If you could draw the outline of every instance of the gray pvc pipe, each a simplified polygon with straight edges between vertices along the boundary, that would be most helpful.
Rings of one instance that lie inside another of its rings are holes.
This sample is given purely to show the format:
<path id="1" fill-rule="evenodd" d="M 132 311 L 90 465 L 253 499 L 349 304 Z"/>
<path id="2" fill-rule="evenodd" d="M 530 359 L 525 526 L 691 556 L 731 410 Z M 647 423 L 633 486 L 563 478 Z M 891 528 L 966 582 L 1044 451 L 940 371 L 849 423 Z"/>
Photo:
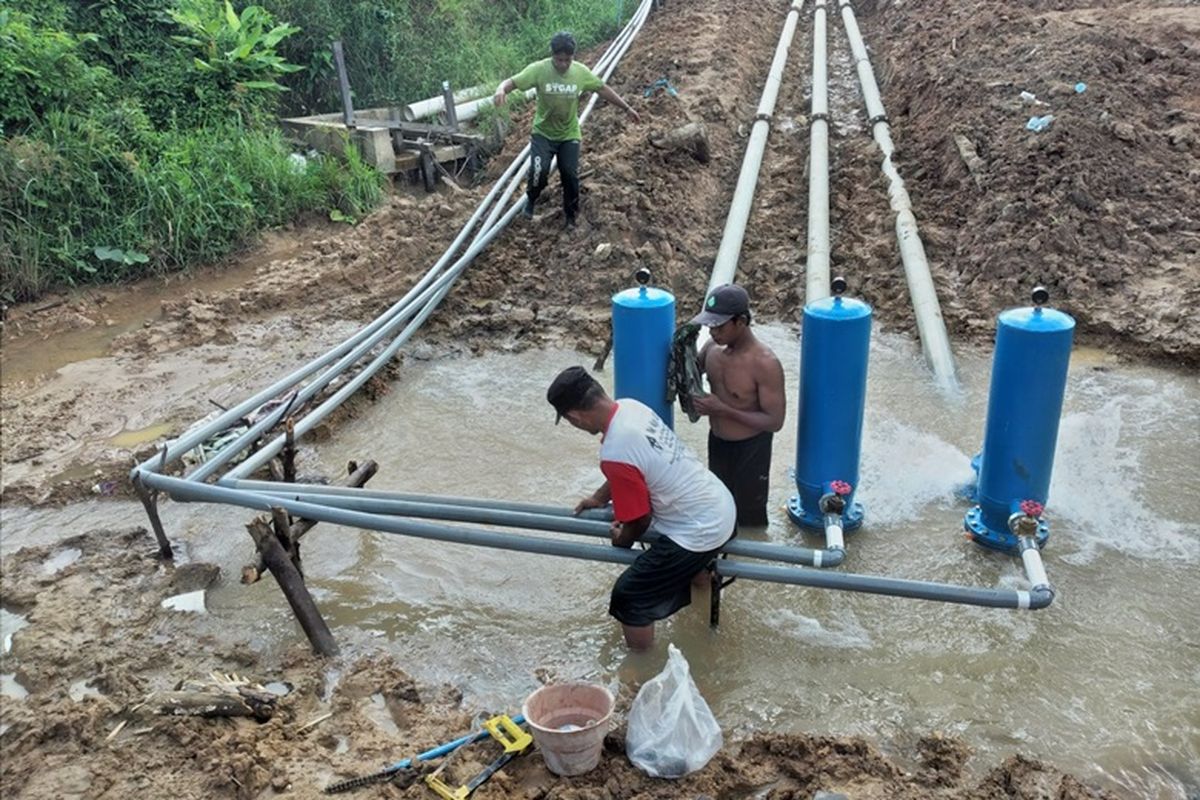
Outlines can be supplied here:
<path id="1" fill-rule="evenodd" d="M 576 517 L 568 510 L 552 514 L 513 511 L 477 506 L 459 506 L 442 503 L 431 503 L 394 499 L 288 491 L 285 484 L 276 484 L 273 490 L 259 492 L 274 497 L 285 497 L 292 500 L 369 513 L 495 525 L 608 538 L 610 522 L 604 520 Z M 722 553 L 810 566 L 835 566 L 825 552 L 805 548 L 734 539 L 722 548 Z M 661 536 L 651 529 L 643 539 L 652 543 Z"/>
<path id="2" fill-rule="evenodd" d="M 806 304 L 828 297 L 830 293 L 830 269 L 831 247 L 830 240 L 828 128 L 826 7 L 825 0 L 816 0 L 813 17 L 812 95 L 810 117 L 810 143 L 806 279 Z"/>
<path id="3" fill-rule="evenodd" d="M 938 385 L 943 391 L 954 393 L 959 391 L 954 360 L 936 292 L 908 193 L 892 159 L 894 148 L 886 116 L 873 70 L 849 0 L 840 0 L 843 22 L 853 55 L 873 137 L 883 155 L 882 170 L 889 180 L 889 200 L 896 217 L 896 235 L 924 354 Z"/>
<path id="4" fill-rule="evenodd" d="M 756 116 L 742 164 L 741 169 L 708 285 L 709 290 L 721 285 L 734 282 L 741 249 L 766 144 L 778 92 L 803 0 L 795 0 L 786 18 L 760 99 Z"/>
<path id="5" fill-rule="evenodd" d="M 142 477 L 149 487 L 168 493 L 175 500 L 220 503 L 267 512 L 278 506 L 299 517 L 371 530 L 400 534 L 439 541 L 624 564 L 632 563 L 637 554 L 629 550 L 607 546 L 584 545 L 574 542 L 411 521 L 400 518 L 337 508 L 252 492 L 193 482 L 160 474 L 148 473 Z M 986 589 L 789 567 L 719 560 L 717 568 L 720 574 L 770 582 L 983 606 L 1038 609 L 1050 605 L 1054 592 L 1036 587 L 1031 591 Z"/>
<path id="6" fill-rule="evenodd" d="M 721 560 L 717 562 L 718 574 L 771 582 L 838 590 L 997 608 L 1038 609 L 1047 607 L 1053 601 L 1053 593 L 1036 587 L 1032 591 L 991 589 L 845 573 L 813 570 Z"/>

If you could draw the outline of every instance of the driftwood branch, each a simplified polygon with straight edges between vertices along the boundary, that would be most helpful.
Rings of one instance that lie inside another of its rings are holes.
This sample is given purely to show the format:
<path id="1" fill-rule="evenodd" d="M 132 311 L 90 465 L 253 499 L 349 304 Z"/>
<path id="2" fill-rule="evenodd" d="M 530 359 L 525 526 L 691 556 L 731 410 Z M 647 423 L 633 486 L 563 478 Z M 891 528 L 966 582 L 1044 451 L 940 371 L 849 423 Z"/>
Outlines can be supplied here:
<path id="1" fill-rule="evenodd" d="M 233 692 L 215 690 L 205 691 L 181 691 L 163 692 L 155 694 L 150 703 L 156 714 L 178 716 L 224 717 L 252 717 L 260 721 L 266 721 L 273 716 L 277 697 L 269 692 L 255 690 L 248 687 L 239 687 Z"/>
<path id="2" fill-rule="evenodd" d="M 350 473 L 346 480 L 337 484 L 361 489 L 376 473 L 379 466 L 373 461 L 366 461 L 360 466 L 357 462 L 351 461 L 348 468 Z M 266 571 L 266 566 L 260 554 L 257 564 L 243 566 L 241 580 L 242 584 L 251 584 L 258 581 Z M 293 544 L 298 543 L 301 537 L 318 524 L 317 520 L 300 519 L 293 522 L 289 530 L 288 539 Z"/>
<path id="3" fill-rule="evenodd" d="M 248 524 L 247 528 L 255 542 L 267 568 L 275 578 L 298 621 L 316 652 L 322 655 L 336 655 L 339 649 L 290 556 L 277 537 L 273 529 L 265 520 L 258 518 Z"/>

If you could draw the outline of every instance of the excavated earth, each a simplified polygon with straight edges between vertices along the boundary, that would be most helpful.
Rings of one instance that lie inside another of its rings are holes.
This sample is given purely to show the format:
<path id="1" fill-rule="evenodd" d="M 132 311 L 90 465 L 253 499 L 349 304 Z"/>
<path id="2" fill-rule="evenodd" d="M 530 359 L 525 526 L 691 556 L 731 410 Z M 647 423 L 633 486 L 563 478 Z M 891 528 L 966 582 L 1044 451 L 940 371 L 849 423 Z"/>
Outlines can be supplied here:
<path id="1" fill-rule="evenodd" d="M 999 309 L 1023 304 L 1038 283 L 1079 323 L 1077 340 L 1131 359 L 1193 369 L 1200 360 L 1200 325 L 1189 311 L 1200 299 L 1200 7 L 1186 2 L 927 0 L 859 3 L 859 21 L 868 43 L 952 340 L 986 345 Z M 213 579 L 202 567 L 159 565 L 144 531 L 66 532 L 56 550 L 28 548 L 3 559 L 0 604 L 30 620 L 0 661 L 30 692 L 23 701 L 0 695 L 0 776 L 5 797 L 308 797 L 332 780 L 368 772 L 473 728 L 456 687 L 415 686 L 398 658 L 386 655 L 331 667 L 299 647 L 281 657 L 257 654 L 227 626 L 160 608 L 160 599 Z M 127 467 L 219 404 L 227 405 L 333 345 L 394 302 L 439 255 L 507 162 L 524 145 L 527 116 L 515 125 L 478 185 L 424 195 L 400 186 L 383 207 L 353 228 L 309 223 L 270 233 L 259 247 L 220 266 L 226 276 L 68 294 L 8 310 L 4 325 L 2 457 L 4 504 L 63 502 L 100 494 L 127 494 Z M 570 233 L 551 210 L 502 234 L 462 278 L 389 375 L 403 379 L 403 359 L 563 344 L 599 355 L 608 337 L 609 298 L 642 265 L 677 296 L 682 315 L 701 300 L 787 4 L 776 0 L 672 0 L 652 17 L 611 82 L 643 114 L 640 126 L 601 106 L 585 129 L 582 222 Z M 1036 752 L 980 769 L 960 742 L 916 731 L 916 752 L 884 755 L 869 741 L 761 733 L 728 745 L 706 769 L 678 783 L 648 779 L 623 759 L 617 730 L 598 770 L 576 779 L 555 779 L 535 756 L 517 761 L 476 793 L 479 798 L 809 797 L 822 788 L 857 798 L 1072 798 L 1112 796 L 1038 762 Z M 833 264 L 887 329 L 916 333 L 877 151 L 869 136 L 839 20 L 830 16 Z M 739 268 L 759 319 L 796 322 L 804 298 L 810 26 L 806 12 L 792 48 Z M 147 716 L 146 695 L 215 671 L 291 686 L 271 721 Z M 705 124 L 711 159 L 650 144 L 688 121 Z M 428 797 L 426 788 L 393 783 L 358 790 L 359 797 Z M 53 572 L 44 566 L 64 546 L 79 551 L 77 561 Z M 1038 134 L 1025 129 L 1028 118 L 1051 113 L 1054 121 Z M 125 300 L 147 296 L 154 312 L 139 318 Z M 451 766 L 465 775 L 478 765 L 468 753 Z M 95 351 L 81 361 L 67 343 L 81 340 Z M 678 94 L 642 91 L 666 77 Z M 379 723 L 380 703 L 401 737 Z"/>

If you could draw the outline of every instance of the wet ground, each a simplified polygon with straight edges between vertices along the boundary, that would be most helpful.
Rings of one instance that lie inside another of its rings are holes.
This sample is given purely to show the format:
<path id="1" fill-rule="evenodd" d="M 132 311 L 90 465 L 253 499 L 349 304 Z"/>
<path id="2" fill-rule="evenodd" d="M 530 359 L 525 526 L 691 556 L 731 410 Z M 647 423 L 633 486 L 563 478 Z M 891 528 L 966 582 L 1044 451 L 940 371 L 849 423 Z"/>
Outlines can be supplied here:
<path id="1" fill-rule="evenodd" d="M 15 540 L 9 530 L 16 505 L 125 494 L 128 466 L 219 404 L 228 405 L 333 344 L 386 307 L 434 260 L 483 192 L 396 196 L 355 229 L 288 230 L 225 277 L 178 283 L 131 301 L 125 289 L 73 294 L 10 311 L 4 325 L 2 418 L 4 606 L 34 623 L 15 635 L 12 672 L 31 697 L 3 705 L 4 786 L 24 797 L 101 796 L 138 790 L 184 796 L 308 796 L 330 776 L 359 773 L 466 731 L 481 701 L 473 671 L 438 667 L 443 616 L 406 628 L 363 624 L 357 611 L 330 611 L 331 620 L 407 642 L 405 648 L 331 668 L 283 645 L 288 637 L 250 609 L 278 606 L 278 592 L 265 582 L 197 619 L 157 605 L 177 589 L 175 572 L 148 561 L 149 540 L 132 534 L 61 541 L 118 517 L 140 525 L 140 511 L 123 503 L 75 506 Z M 867 3 L 860 11 L 952 337 L 964 348 L 990 341 L 997 309 L 1023 303 L 1032 283 L 1050 284 L 1055 303 L 1079 319 L 1079 344 L 1105 346 L 1120 370 L 1145 361 L 1174 363 L 1184 373 L 1107 386 L 1097 371 L 1096 403 L 1078 426 L 1089 470 L 1059 471 L 1053 492 L 1088 539 L 1056 538 L 1053 570 L 1091 603 L 1117 603 L 1097 565 L 1116 557 L 1136 560 L 1131 617 L 1115 611 L 1100 625 L 1067 602 L 1036 618 L 1101 636 L 1093 648 L 1070 654 L 1039 649 L 1056 639 L 969 618 L 988 647 L 973 687 L 990 696 L 991 645 L 1008 643 L 1022 666 L 999 668 L 997 682 L 1010 686 L 1070 661 L 1093 666 L 1086 680 L 1171 701 L 1174 672 L 1146 681 L 1105 660 L 1107 641 L 1162 633 L 1187 662 L 1200 624 L 1164 585 L 1195 546 L 1194 509 L 1155 514 L 1150 526 L 1115 477 L 1175 463 L 1186 481 L 1196 428 L 1148 429 L 1169 442 L 1133 457 L 1120 444 L 1133 428 L 1155 419 L 1164 383 L 1194 381 L 1200 332 L 1188 309 L 1198 298 L 1197 238 L 1197 5 L 1046 2 L 1018 9 L 988 0 L 968 3 Z M 785 3 L 678 0 L 650 21 L 613 81 L 644 112 L 642 127 L 600 108 L 586 134 L 583 222 L 576 233 L 559 232 L 555 220 L 507 233 L 478 261 L 404 357 L 397 374 L 429 359 L 556 346 L 597 354 L 607 337 L 608 299 L 643 264 L 688 307 L 700 301 Z M 905 679 L 925 667 L 861 658 L 854 642 L 881 641 L 875 609 L 854 607 L 860 631 L 804 608 L 794 620 L 776 617 L 762 637 L 779 639 L 779 624 L 827 658 L 808 672 L 862 662 L 861 684 L 885 686 L 870 730 L 822 724 L 835 708 L 794 726 L 730 691 L 727 707 L 745 710 L 746 739 L 689 784 L 661 786 L 642 779 L 614 752 L 599 773 L 577 782 L 556 782 L 530 762 L 480 796 L 809 796 L 819 787 L 840 788 L 854 797 L 1084 797 L 1093 791 L 1051 766 L 986 756 L 1015 751 L 1042 758 L 1129 797 L 1181 798 L 1196 792 L 1194 728 L 1135 700 L 1132 715 L 1077 705 L 1068 690 L 1048 691 L 1035 705 L 1065 740 L 1074 723 L 1095 754 L 1059 760 L 1034 732 L 994 747 L 1012 726 L 989 719 L 964 719 L 938 704 L 970 702 L 969 686 Z M 834 265 L 876 309 L 878 328 L 904 336 L 913 328 L 877 154 L 863 130 L 839 22 L 830 18 Z M 805 16 L 797 33 L 739 272 L 761 320 L 794 323 L 802 297 L 809 25 Z M 129 712 L 147 692 L 214 669 L 251 672 L 263 682 L 283 677 L 299 686 L 276 723 L 137 719 Z M 212 542 L 245 537 L 243 516 L 194 507 L 172 525 L 200 560 L 230 565 Z M 708 125 L 714 158 L 707 164 L 646 146 L 652 134 L 697 119 Z M 1042 134 L 1026 132 L 1022 89 L 1052 104 L 1056 122 Z M 1171 509 L 1173 482 L 1144 480 L 1137 496 Z M 957 149 L 955 133 L 970 139 L 986 167 L 978 183 Z M 437 449 L 389 476 L 417 480 L 436 462 Z M 961 462 L 979 430 L 942 434 Z M 641 88 L 669 75 L 680 96 L 641 97 Z M 936 729 L 963 736 L 986 757 L 968 762 L 963 741 L 932 737 Z M 865 733 L 870 740 L 834 740 L 795 732 Z M 916 378 L 886 387 L 899 398 L 921 390 Z M 943 501 L 912 488 L 943 524 Z M 477 590 L 451 579 L 446 588 L 461 601 Z M 335 581 L 317 601 L 354 595 Z M 885 560 L 907 541 L 880 536 Z M 356 553 L 363 561 L 388 558 L 383 547 Z M 913 568 L 956 570 L 954 563 L 918 562 Z M 340 717 L 298 730 L 327 709 Z M 412 577 L 417 584 L 447 580 L 441 572 Z M 1113 531 L 1104 521 L 1127 516 L 1131 523 Z M 46 547 L 14 553 L 15 541 Z M 409 737 L 397 754 L 396 729 Z M 461 618 L 448 632 L 466 636 Z"/>

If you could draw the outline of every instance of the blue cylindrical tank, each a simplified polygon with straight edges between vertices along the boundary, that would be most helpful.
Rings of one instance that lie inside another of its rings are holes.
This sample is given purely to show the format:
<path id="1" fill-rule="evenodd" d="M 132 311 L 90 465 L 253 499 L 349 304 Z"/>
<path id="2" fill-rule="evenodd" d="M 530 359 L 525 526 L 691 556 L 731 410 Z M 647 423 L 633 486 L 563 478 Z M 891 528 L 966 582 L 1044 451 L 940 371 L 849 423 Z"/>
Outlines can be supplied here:
<path id="1" fill-rule="evenodd" d="M 968 512 L 963 525 L 977 543 L 996 549 L 1019 552 L 1019 541 L 1009 529 L 1009 520 L 1023 500 L 1033 500 L 1045 506 L 1047 500 L 1075 323 L 1072 317 L 1062 312 L 1038 306 L 1006 310 L 999 316 L 983 447 L 978 466 L 977 506 Z M 1048 537 L 1048 528 L 1042 522 L 1036 538 L 1040 547 Z"/>
<path id="2" fill-rule="evenodd" d="M 650 407 L 673 429 L 673 407 L 667 400 L 667 380 L 669 356 L 675 327 L 675 301 L 672 293 L 645 285 L 621 291 L 613 296 L 613 320 L 614 393 L 616 398 L 629 397 L 640 401 Z"/>
<path id="3" fill-rule="evenodd" d="M 829 297 L 807 304 L 803 314 L 800 365 L 800 394 L 797 412 L 797 444 L 795 478 L 798 494 L 788 501 L 788 514 L 800 526 L 823 529 L 823 514 L 819 507 L 819 499 L 830 490 L 832 481 L 843 481 L 852 487 L 843 512 L 843 529 L 849 531 L 861 525 L 864 509 L 853 500 L 858 481 L 872 311 L 866 303 L 849 298 Z"/>

